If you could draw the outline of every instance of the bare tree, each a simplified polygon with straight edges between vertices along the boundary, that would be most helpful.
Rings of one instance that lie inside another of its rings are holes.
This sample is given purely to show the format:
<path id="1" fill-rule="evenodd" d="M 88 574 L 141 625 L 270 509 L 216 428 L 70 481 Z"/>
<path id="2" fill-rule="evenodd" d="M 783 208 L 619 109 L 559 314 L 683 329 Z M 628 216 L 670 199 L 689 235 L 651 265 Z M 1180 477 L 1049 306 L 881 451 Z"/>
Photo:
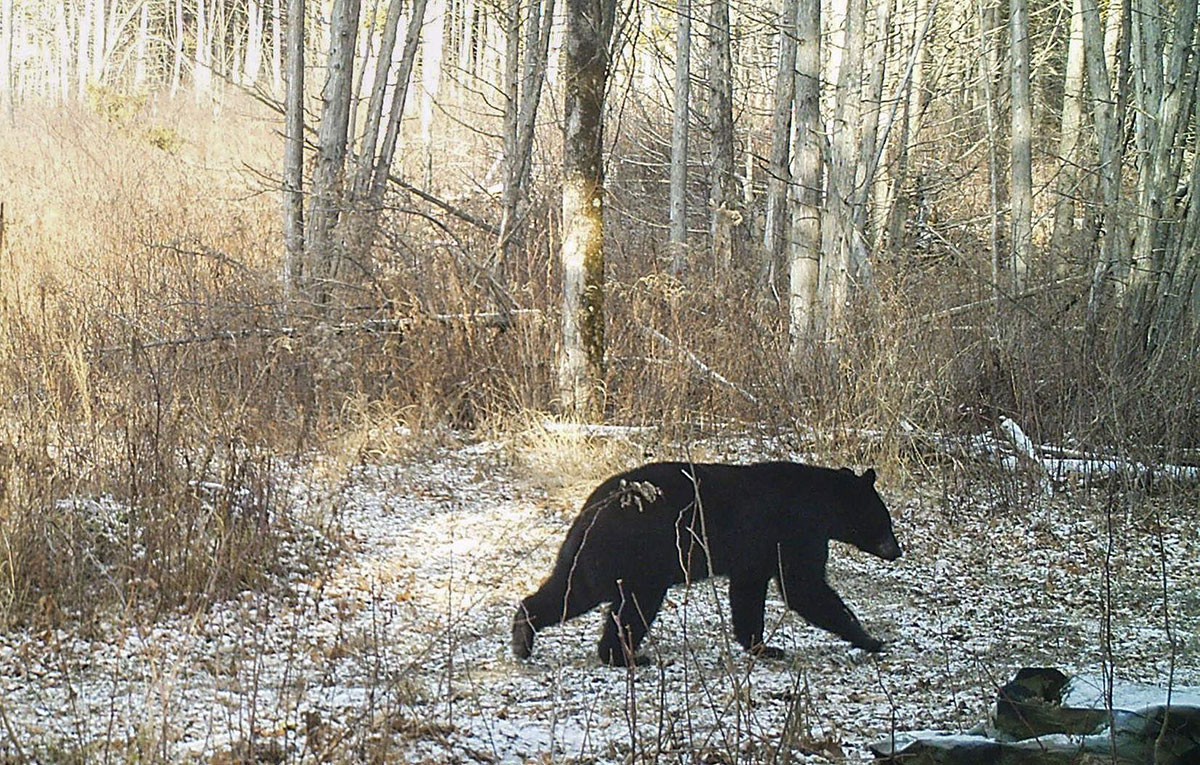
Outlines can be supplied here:
<path id="1" fill-rule="evenodd" d="M 507 31 L 504 137 L 504 177 L 501 198 L 502 216 L 497 248 L 499 253 L 506 252 L 513 242 L 520 225 L 520 203 L 527 192 L 532 164 L 532 152 L 536 117 L 545 75 L 554 10 L 554 0 L 528 0 L 524 24 L 525 34 L 524 46 L 520 44 L 519 2 L 509 3 L 510 20 Z M 516 64 L 522 48 L 524 52 L 520 67 Z"/>
<path id="2" fill-rule="evenodd" d="M 1010 138 L 1011 142 L 1012 260 L 1014 290 L 1019 291 L 1025 288 L 1032 251 L 1032 103 L 1030 83 L 1030 60 L 1028 0 L 1010 0 L 1011 119 L 1012 131 Z"/>
<path id="3" fill-rule="evenodd" d="M 600 410 L 604 368 L 604 264 L 603 241 L 603 118 L 611 39 L 615 14 L 615 0 L 568 0 L 565 49 L 562 65 L 565 94 L 563 163 L 564 167 L 561 258 L 563 278 L 562 346 L 559 365 L 559 389 L 564 410 L 581 417 L 594 417 Z"/>
<path id="4" fill-rule="evenodd" d="M 10 119 L 12 117 L 15 97 L 13 91 L 13 44 L 14 34 L 13 25 L 14 21 L 13 0 L 0 0 L 0 102 L 7 112 Z"/>
<path id="5" fill-rule="evenodd" d="M 768 172 L 768 189 L 764 246 L 770 274 L 783 255 L 787 202 L 790 175 L 788 164 L 792 122 L 791 118 L 796 86 L 796 26 L 797 0 L 784 0 L 778 23 L 780 43 L 777 63 L 771 133 L 771 147 Z"/>
<path id="6" fill-rule="evenodd" d="M 715 271 L 719 278 L 729 273 L 738 244 L 735 231 L 743 221 L 736 194 L 734 168 L 734 133 L 732 95 L 732 69 L 729 12 L 729 0 L 712 0 L 709 24 L 709 71 L 708 76 L 711 135 L 710 154 L 710 178 L 711 238 L 713 249 Z"/>
<path id="7" fill-rule="evenodd" d="M 800 0 L 797 4 L 797 45 L 794 123 L 794 146 L 792 152 L 793 204 L 791 214 L 791 241 L 789 257 L 789 328 L 792 360 L 797 363 L 814 329 L 818 305 L 821 240 L 821 210 L 822 146 L 824 139 L 820 116 L 821 49 L 821 0 Z"/>
<path id="8" fill-rule="evenodd" d="M 304 106 L 304 24 L 305 0 L 287 0 L 287 86 L 285 108 L 285 146 L 283 184 L 284 207 L 283 226 L 285 251 L 284 264 L 284 283 L 288 292 L 297 291 L 302 287 L 302 270 L 304 258 L 303 193 Z"/>
<path id="9" fill-rule="evenodd" d="M 679 0 L 677 7 L 676 58 L 674 70 L 674 80 L 669 198 L 669 237 L 672 248 L 672 272 L 679 276 L 687 267 L 687 194 L 690 94 L 690 54 L 691 0 Z"/>
<path id="10" fill-rule="evenodd" d="M 317 303 L 324 304 L 329 296 L 328 279 L 337 277 L 344 253 L 334 236 L 343 204 L 343 186 L 347 148 L 350 103 L 352 91 L 354 55 L 361 0 L 335 0 L 332 11 L 326 82 L 322 92 L 322 107 L 317 145 L 317 157 L 312 176 L 310 200 L 305 233 L 304 292 Z"/>
<path id="11" fill-rule="evenodd" d="M 1056 183 L 1056 198 L 1051 248 L 1055 262 L 1061 265 L 1072 244 L 1074 228 L 1075 204 L 1079 175 L 1077 171 L 1081 157 L 1081 137 L 1084 78 L 1084 41 L 1082 0 L 1072 0 L 1069 36 L 1058 154 L 1060 163 Z"/>

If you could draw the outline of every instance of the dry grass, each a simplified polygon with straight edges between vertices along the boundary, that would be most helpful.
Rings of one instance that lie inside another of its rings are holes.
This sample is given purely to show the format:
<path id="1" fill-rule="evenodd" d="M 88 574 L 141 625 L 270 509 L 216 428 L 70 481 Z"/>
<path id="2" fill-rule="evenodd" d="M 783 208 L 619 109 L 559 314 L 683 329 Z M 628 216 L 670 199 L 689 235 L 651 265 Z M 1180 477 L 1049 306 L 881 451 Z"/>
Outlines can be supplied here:
<path id="1" fill-rule="evenodd" d="M 539 181 L 523 246 L 496 270 L 502 286 L 521 308 L 537 309 L 505 330 L 449 318 L 495 307 L 480 266 L 493 254 L 491 237 L 457 221 L 434 226 L 411 199 L 397 198 L 377 251 L 378 278 L 345 317 L 404 319 L 403 332 L 343 332 L 285 324 L 278 281 L 279 213 L 270 177 L 279 144 L 270 119 L 233 98 L 219 115 L 163 101 L 130 102 L 110 93 L 93 93 L 92 108 L 69 113 L 27 110 L 0 132 L 0 199 L 5 200 L 5 244 L 0 256 L 0 596 L 0 625 L 50 623 L 130 606 L 196 606 L 261 581 L 290 515 L 273 461 L 322 453 L 333 470 L 403 458 L 448 426 L 509 438 L 529 471 L 570 494 L 648 456 L 673 458 L 672 446 L 729 427 L 787 440 L 831 463 L 873 463 L 897 475 L 947 458 L 928 436 L 990 429 L 1000 414 L 1017 419 L 1035 439 L 1100 448 L 1151 462 L 1186 461 L 1200 445 L 1200 368 L 1191 352 L 1161 355 L 1145 368 L 1125 370 L 1102 333 L 1095 357 L 1084 354 L 1079 287 L 947 318 L 940 310 L 988 296 L 985 222 L 963 200 L 982 199 L 973 179 L 941 190 L 943 213 L 933 243 L 878 256 L 875 293 L 861 301 L 837 348 L 814 347 L 799 368 L 787 367 L 784 310 L 758 286 L 749 263 L 740 276 L 714 283 L 700 253 L 682 281 L 667 274 L 653 227 L 664 209 L 661 184 L 615 171 L 611 181 L 606 419 L 655 429 L 653 436 L 597 438 L 544 428 L 546 412 L 553 411 L 558 289 L 553 172 Z M 431 163 L 440 167 L 433 190 L 490 219 L 489 201 L 463 193 L 491 162 L 477 136 L 448 125 Z M 405 159 L 410 177 L 420 178 L 427 159 L 414 149 Z M 1194 326 L 1180 347 L 1200 346 Z M 618 140 L 613 156 L 633 151 Z"/>

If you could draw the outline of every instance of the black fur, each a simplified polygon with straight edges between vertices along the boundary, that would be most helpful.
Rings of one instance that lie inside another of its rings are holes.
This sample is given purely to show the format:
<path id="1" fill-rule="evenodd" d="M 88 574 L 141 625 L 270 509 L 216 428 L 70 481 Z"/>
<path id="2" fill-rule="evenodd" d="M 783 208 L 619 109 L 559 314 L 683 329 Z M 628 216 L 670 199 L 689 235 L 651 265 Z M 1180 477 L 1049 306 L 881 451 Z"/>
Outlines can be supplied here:
<path id="1" fill-rule="evenodd" d="M 603 662 L 620 666 L 632 661 L 670 586 L 716 575 L 728 576 L 732 619 L 736 640 L 750 652 L 775 657 L 783 653 L 763 645 L 765 592 L 774 577 L 789 607 L 815 626 L 829 631 L 868 651 L 879 651 L 882 643 L 868 634 L 824 577 L 830 539 L 838 540 L 890 561 L 901 555 L 888 512 L 874 487 L 874 470 L 858 476 L 848 469 L 836 470 L 786 462 L 741 465 L 672 463 L 651 463 L 606 480 L 589 496 L 561 547 L 553 572 L 536 592 L 522 601 L 514 618 L 512 648 L 517 658 L 529 657 L 537 631 L 585 613 L 600 603 L 608 603 L 599 653 Z"/>

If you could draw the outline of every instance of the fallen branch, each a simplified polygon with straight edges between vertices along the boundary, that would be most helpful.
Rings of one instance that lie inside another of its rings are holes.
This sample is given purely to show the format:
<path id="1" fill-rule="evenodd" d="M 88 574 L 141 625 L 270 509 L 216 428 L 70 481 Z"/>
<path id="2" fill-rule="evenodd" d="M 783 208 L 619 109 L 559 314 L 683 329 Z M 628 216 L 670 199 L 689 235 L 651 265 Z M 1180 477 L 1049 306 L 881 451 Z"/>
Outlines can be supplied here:
<path id="1" fill-rule="evenodd" d="M 710 367 L 689 350 L 679 345 L 662 333 L 651 327 L 635 321 L 638 326 L 642 331 L 680 353 L 697 369 L 715 381 L 734 391 L 753 404 L 759 404 L 759 399 L 749 392 Z"/>
<path id="2" fill-rule="evenodd" d="M 508 312 L 490 312 L 446 314 L 384 319 L 373 319 L 360 322 L 277 327 L 257 327 L 234 330 L 218 330 L 207 334 L 142 341 L 135 340 L 123 345 L 106 346 L 89 349 L 88 354 L 98 355 L 144 349 L 170 347 L 255 338 L 296 337 L 309 332 L 322 331 L 335 335 L 362 333 L 377 334 L 400 334 L 420 322 L 460 323 L 489 328 L 506 328 L 511 325 L 512 318 L 520 316 L 531 318 L 540 317 L 542 313 L 539 309 L 518 309 Z"/>

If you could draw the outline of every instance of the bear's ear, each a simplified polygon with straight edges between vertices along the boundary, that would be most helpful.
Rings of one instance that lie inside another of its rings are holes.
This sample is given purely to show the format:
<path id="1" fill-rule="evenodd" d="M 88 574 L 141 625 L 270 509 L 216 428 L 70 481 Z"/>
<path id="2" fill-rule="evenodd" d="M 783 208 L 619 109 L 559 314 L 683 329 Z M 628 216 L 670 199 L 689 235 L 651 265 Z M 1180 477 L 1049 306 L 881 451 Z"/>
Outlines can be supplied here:
<path id="1" fill-rule="evenodd" d="M 872 485 L 876 482 L 876 473 L 873 468 L 869 468 L 863 473 L 862 477 L 865 481 Z"/>

